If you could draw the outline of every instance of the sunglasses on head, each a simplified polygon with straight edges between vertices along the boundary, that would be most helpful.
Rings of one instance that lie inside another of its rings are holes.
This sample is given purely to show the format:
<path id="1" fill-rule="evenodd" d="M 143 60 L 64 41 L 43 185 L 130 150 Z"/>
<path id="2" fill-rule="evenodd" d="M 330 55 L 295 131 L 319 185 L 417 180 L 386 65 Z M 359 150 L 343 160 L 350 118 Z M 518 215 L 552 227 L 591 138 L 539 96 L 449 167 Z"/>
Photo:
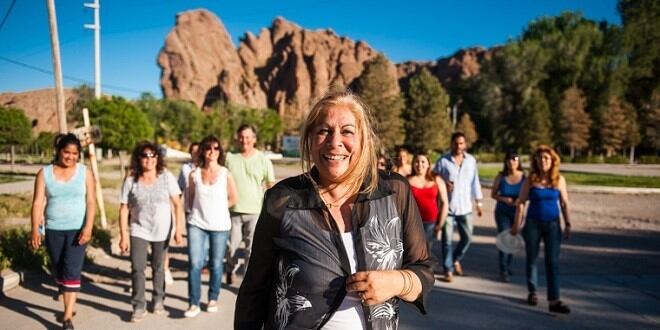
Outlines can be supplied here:
<path id="1" fill-rule="evenodd" d="M 145 152 L 140 155 L 140 157 L 144 159 L 145 158 L 156 158 L 159 156 L 156 153 L 152 152 Z"/>
<path id="2" fill-rule="evenodd" d="M 220 147 L 216 145 L 213 146 L 209 147 L 208 147 L 207 151 L 212 151 L 210 150 L 219 151 L 220 149 Z"/>
<path id="3" fill-rule="evenodd" d="M 511 156 L 513 157 L 509 157 L 508 160 L 519 160 L 519 157 L 517 156 Z"/>

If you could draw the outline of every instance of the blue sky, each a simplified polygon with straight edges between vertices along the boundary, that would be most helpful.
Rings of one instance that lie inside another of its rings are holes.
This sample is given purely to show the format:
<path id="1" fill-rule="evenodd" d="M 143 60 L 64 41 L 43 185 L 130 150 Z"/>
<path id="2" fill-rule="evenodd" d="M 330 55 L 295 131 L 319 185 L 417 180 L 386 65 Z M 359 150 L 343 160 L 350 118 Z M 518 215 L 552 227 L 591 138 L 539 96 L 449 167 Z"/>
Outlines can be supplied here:
<path id="1" fill-rule="evenodd" d="M 207 0 L 101 0 L 101 47 L 103 92 L 136 99 L 143 90 L 161 96 L 159 82 L 160 70 L 156 63 L 156 58 L 168 33 L 174 25 L 176 13 L 190 9 L 205 8 L 213 12 L 221 19 L 236 44 L 247 30 L 257 34 L 262 27 L 269 27 L 276 16 L 281 16 L 307 29 L 331 28 L 339 34 L 355 40 L 363 40 L 395 62 L 410 60 L 431 60 L 450 55 L 461 48 L 475 46 L 491 47 L 518 36 L 529 21 L 542 16 L 555 15 L 568 10 L 580 10 L 587 18 L 621 24 L 614 0 L 516 0 L 500 1 L 492 0 L 434 1 L 352 1 L 296 0 L 282 1 L 254 0 L 232 1 Z M 0 30 L 0 92 L 17 92 L 54 86 L 53 76 L 35 69 L 52 71 L 46 1 L 18 0 Z M 75 87 L 88 80 L 93 86 L 93 32 L 83 28 L 83 24 L 93 22 L 92 10 L 83 8 L 83 0 L 56 0 L 56 5 L 65 87 Z M 4 17 L 13 0 L 0 0 L 0 21 Z"/>

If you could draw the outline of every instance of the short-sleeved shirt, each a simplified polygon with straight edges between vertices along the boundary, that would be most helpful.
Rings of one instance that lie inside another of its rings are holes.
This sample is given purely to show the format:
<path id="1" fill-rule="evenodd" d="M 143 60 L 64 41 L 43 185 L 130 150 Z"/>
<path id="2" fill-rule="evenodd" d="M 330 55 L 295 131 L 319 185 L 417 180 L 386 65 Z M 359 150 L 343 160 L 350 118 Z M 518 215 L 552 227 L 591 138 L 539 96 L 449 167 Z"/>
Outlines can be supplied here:
<path id="1" fill-rule="evenodd" d="M 275 177 L 272 163 L 261 151 L 256 151 L 253 155 L 248 158 L 243 157 L 240 153 L 228 153 L 226 157 L 226 165 L 233 177 L 237 188 L 238 196 L 238 202 L 231 208 L 231 212 L 249 214 L 260 214 L 264 196 L 264 183 L 269 182 L 275 182 Z"/>
<path id="2" fill-rule="evenodd" d="M 158 242 L 167 240 L 172 226 L 171 205 L 170 197 L 180 195 L 181 191 L 178 186 L 176 178 L 169 171 L 165 170 L 158 175 L 156 181 L 147 185 L 141 182 L 135 182 L 132 176 L 127 177 L 123 184 L 120 197 L 120 203 L 128 205 L 130 216 L 130 235 L 136 237 L 149 241 Z"/>

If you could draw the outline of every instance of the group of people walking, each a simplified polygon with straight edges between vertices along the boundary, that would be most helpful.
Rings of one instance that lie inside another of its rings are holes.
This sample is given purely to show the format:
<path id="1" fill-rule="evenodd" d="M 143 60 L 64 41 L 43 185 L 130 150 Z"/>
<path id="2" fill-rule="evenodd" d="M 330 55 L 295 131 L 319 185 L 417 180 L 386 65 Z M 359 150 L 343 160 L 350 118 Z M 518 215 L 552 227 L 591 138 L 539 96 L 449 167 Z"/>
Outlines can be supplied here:
<path id="1" fill-rule="evenodd" d="M 558 259 L 562 236 L 560 218 L 564 218 L 563 239 L 569 239 L 571 227 L 565 178 L 559 174 L 560 157 L 552 148 L 541 144 L 532 155 L 530 174 L 526 176 L 518 154 L 513 151 L 506 152 L 502 171 L 494 178 L 490 196 L 497 201 L 494 216 L 498 233 L 509 231 L 511 235 L 522 234 L 525 243 L 527 288 L 529 292 L 527 299 L 528 304 L 537 305 L 538 270 L 537 265 L 540 243 L 544 241 L 547 296 L 550 312 L 570 313 L 570 308 L 559 299 L 559 280 Z M 412 157 L 412 166 L 405 164 L 410 155 L 405 148 L 399 148 L 391 170 L 408 177 L 412 192 L 421 214 L 429 246 L 436 240 L 441 240 L 442 254 L 440 260 L 444 273 L 443 281 L 452 283 L 454 275 L 465 275 L 461 263 L 472 240 L 473 226 L 472 213 L 475 208 L 477 216 L 481 217 L 483 212 L 481 187 L 478 174 L 476 159 L 466 151 L 466 142 L 464 134 L 457 132 L 451 136 L 451 151 L 438 159 L 433 170 L 430 169 L 428 155 L 421 153 Z M 510 282 L 512 255 L 498 250 L 499 277 L 504 282 Z M 458 229 L 460 240 L 454 249 L 452 243 L 454 228 Z M 380 163 L 382 167 L 389 163 L 384 156 Z"/>
<path id="2" fill-rule="evenodd" d="M 156 315 L 164 312 L 165 284 L 171 280 L 167 252 L 170 240 L 182 245 L 184 229 L 187 233 L 188 271 L 188 308 L 184 316 L 193 318 L 201 312 L 201 273 L 206 264 L 210 270 L 206 312 L 217 312 L 225 258 L 227 284 L 231 284 L 238 265 L 237 248 L 244 242 L 249 263 L 237 297 L 234 319 L 236 329 L 307 328 L 339 329 L 352 328 L 396 329 L 399 320 L 399 301 L 407 302 L 426 314 L 426 298 L 435 280 L 429 242 L 441 237 L 444 281 L 451 282 L 454 274 L 463 275 L 461 261 L 469 247 L 473 230 L 472 209 L 482 216 L 482 197 L 475 158 L 466 152 L 465 135 L 453 133 L 450 153 L 441 157 L 432 168 L 428 154 L 415 154 L 411 165 L 391 164 L 376 155 L 377 142 L 366 103 L 347 90 L 330 90 L 312 106 L 303 124 L 301 142 L 302 175 L 281 180 L 276 186 L 271 162 L 255 148 L 256 128 L 246 124 L 236 130 L 240 153 L 225 153 L 219 140 L 211 135 L 191 146 L 192 162 L 183 166 L 178 180 L 166 169 L 160 149 L 151 142 L 139 142 L 132 152 L 129 172 L 123 183 L 120 198 L 120 249 L 130 253 L 131 264 L 133 323 L 146 317 L 145 270 L 150 249 L 153 286 L 151 309 Z M 58 138 L 55 161 L 37 174 L 32 220 L 32 248 L 42 244 L 38 226 L 45 217 L 47 246 L 54 265 L 55 278 L 64 295 L 63 329 L 71 329 L 76 293 L 79 289 L 84 247 L 90 238 L 95 209 L 93 175 L 77 162 L 82 148 L 76 137 L 70 134 Z M 528 302 L 536 305 L 536 263 L 540 239 L 545 241 L 550 311 L 568 313 L 568 307 L 559 300 L 557 260 L 560 245 L 559 202 L 568 229 L 569 225 L 565 181 L 558 173 L 559 159 L 551 148 L 541 147 L 535 152 L 530 175 L 524 176 L 516 153 L 507 154 L 503 171 L 496 180 L 493 195 L 498 202 L 496 213 L 498 230 L 510 230 L 511 234 L 523 233 L 527 247 Z M 508 279 L 511 256 L 501 254 L 499 263 L 503 280 Z M 451 246 L 454 227 L 461 237 L 457 247 Z M 523 226 L 524 203 L 531 201 Z"/>

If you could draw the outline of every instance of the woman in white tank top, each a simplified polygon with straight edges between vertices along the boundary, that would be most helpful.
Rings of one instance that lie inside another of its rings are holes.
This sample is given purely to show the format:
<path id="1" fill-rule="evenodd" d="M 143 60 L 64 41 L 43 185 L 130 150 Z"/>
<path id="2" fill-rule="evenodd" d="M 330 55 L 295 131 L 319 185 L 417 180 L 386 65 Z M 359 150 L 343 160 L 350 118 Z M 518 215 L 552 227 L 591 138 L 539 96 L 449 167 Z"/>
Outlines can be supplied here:
<path id="1" fill-rule="evenodd" d="M 191 212 L 187 223 L 188 239 L 189 269 L 189 308 L 185 313 L 185 317 L 195 317 L 200 313 L 201 287 L 201 272 L 205 263 L 207 252 L 209 252 L 210 272 L 207 312 L 216 312 L 218 308 L 217 302 L 220 291 L 220 282 L 223 271 L 223 259 L 231 226 L 229 207 L 236 203 L 237 199 L 236 187 L 233 179 L 227 168 L 223 166 L 223 151 L 219 140 L 213 136 L 208 136 L 200 142 L 199 165 L 190 175 L 189 181 L 187 205 Z M 207 248 L 207 239 L 209 243 Z"/>

